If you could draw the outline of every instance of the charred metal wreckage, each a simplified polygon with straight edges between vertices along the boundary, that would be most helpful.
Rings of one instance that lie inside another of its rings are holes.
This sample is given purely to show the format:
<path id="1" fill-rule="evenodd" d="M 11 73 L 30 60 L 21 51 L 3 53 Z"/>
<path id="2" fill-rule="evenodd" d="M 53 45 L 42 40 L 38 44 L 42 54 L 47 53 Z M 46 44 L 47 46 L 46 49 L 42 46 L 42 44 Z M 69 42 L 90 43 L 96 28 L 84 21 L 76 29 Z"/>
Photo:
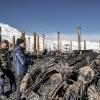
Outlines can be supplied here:
<path id="1" fill-rule="evenodd" d="M 34 60 L 34 64 L 33 66 L 29 66 L 29 70 L 25 77 L 23 79 L 21 84 L 21 88 L 20 90 L 22 94 L 22 100 L 100 100 L 100 59 L 100 55 L 92 51 L 87 50 L 83 51 L 82 50 L 76 51 L 71 52 L 73 53 L 63 53 L 60 51 L 52 51 L 47 53 L 47 52 L 45 49 L 44 52 L 38 54 L 38 56 L 33 54 L 28 54 L 29 59 Z M 14 97 L 15 94 L 13 92 L 8 100 L 15 100 Z"/>

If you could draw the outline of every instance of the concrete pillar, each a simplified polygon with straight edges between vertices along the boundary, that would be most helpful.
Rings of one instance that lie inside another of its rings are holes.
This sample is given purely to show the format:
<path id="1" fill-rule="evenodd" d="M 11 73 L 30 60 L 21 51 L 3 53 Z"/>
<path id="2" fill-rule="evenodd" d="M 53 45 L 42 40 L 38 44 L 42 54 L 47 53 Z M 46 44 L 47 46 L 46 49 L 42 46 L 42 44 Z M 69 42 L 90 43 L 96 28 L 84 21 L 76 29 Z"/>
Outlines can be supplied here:
<path id="1" fill-rule="evenodd" d="M 86 50 L 86 40 L 84 40 L 84 50 Z"/>
<path id="2" fill-rule="evenodd" d="M 13 44 L 11 43 L 9 43 L 9 49 L 11 52 L 14 48 L 13 49 Z"/>
<path id="3" fill-rule="evenodd" d="M 14 49 L 15 45 L 15 36 L 13 36 L 12 39 L 12 49 Z"/>
<path id="4" fill-rule="evenodd" d="M 45 48 L 45 44 L 44 46 L 45 39 L 45 35 L 43 33 L 43 51 Z"/>
<path id="5" fill-rule="evenodd" d="M 69 44 L 64 45 L 66 46 L 66 53 L 67 51 L 68 47 L 67 49 L 68 45 Z"/>
<path id="6" fill-rule="evenodd" d="M 37 52 L 39 53 L 40 46 L 39 39 L 39 35 L 37 35 Z"/>
<path id="7" fill-rule="evenodd" d="M 28 37 L 28 52 L 30 52 L 30 37 Z"/>
<path id="8" fill-rule="evenodd" d="M 33 37 L 34 43 L 33 50 L 35 54 L 36 52 L 36 33 L 33 33 Z"/>
<path id="9" fill-rule="evenodd" d="M 62 50 L 62 42 L 60 40 L 60 45 L 59 49 Z"/>
<path id="10" fill-rule="evenodd" d="M 0 28 L 0 46 L 1 44 L 2 39 L 1 32 L 1 26 Z"/>
<path id="11" fill-rule="evenodd" d="M 25 49 L 26 47 L 26 43 L 25 32 L 22 32 L 21 35 L 20 39 L 21 37 L 23 39 L 25 44 Z"/>
<path id="12" fill-rule="evenodd" d="M 58 44 L 57 45 L 59 51 L 60 49 L 60 32 L 57 32 L 57 40 Z"/>
<path id="13" fill-rule="evenodd" d="M 56 49 L 56 44 L 54 42 L 53 46 L 54 52 Z"/>
<path id="14" fill-rule="evenodd" d="M 80 25 L 77 29 L 78 37 L 78 50 L 81 50 L 81 29 Z"/>
<path id="15" fill-rule="evenodd" d="M 99 54 L 100 52 L 100 39 L 99 41 Z"/>
<path id="16" fill-rule="evenodd" d="M 25 37 L 25 32 L 22 32 L 20 38 L 24 39 Z"/>
<path id="17" fill-rule="evenodd" d="M 69 49 L 72 50 L 72 41 L 70 39 L 70 42 Z"/>

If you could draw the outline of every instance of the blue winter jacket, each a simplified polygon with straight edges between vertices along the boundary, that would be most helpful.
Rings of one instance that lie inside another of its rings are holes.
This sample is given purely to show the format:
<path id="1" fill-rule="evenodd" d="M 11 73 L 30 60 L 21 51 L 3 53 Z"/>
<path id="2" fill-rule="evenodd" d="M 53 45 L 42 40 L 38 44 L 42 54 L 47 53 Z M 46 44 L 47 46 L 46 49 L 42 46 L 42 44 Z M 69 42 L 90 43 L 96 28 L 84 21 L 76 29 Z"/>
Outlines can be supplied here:
<path id="1" fill-rule="evenodd" d="M 19 46 L 16 46 L 15 50 L 14 48 L 13 57 L 13 62 L 15 70 L 15 72 L 17 76 L 24 75 L 25 75 L 28 70 L 28 62 L 24 52 L 23 53 L 23 49 Z"/>

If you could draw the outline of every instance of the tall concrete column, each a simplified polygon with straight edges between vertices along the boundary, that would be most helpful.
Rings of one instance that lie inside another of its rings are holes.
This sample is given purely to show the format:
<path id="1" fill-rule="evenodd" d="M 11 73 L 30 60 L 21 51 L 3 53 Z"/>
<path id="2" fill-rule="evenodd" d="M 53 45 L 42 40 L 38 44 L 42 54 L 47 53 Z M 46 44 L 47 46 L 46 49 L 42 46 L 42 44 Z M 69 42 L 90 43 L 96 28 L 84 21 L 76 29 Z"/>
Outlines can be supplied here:
<path id="1" fill-rule="evenodd" d="M 40 46 L 39 39 L 39 35 L 37 35 L 37 52 L 39 53 Z"/>
<path id="2" fill-rule="evenodd" d="M 13 44 L 11 43 L 9 43 L 9 51 L 13 50 Z"/>
<path id="3" fill-rule="evenodd" d="M 70 44 L 69 47 L 71 51 L 72 49 L 72 41 L 70 39 Z"/>
<path id="4" fill-rule="evenodd" d="M 45 39 L 45 35 L 43 33 L 43 51 L 45 48 L 45 43 L 44 45 Z"/>
<path id="5" fill-rule="evenodd" d="M 99 41 L 99 54 L 100 52 L 100 39 Z"/>
<path id="6" fill-rule="evenodd" d="M 28 50 L 30 53 L 30 37 L 28 37 Z"/>
<path id="7" fill-rule="evenodd" d="M 1 32 L 1 26 L 0 28 L 0 46 L 1 44 L 2 39 Z"/>
<path id="8" fill-rule="evenodd" d="M 84 50 L 86 50 L 86 40 L 84 40 Z"/>
<path id="9" fill-rule="evenodd" d="M 66 53 L 67 51 L 68 47 L 67 49 L 68 44 L 64 45 L 66 46 Z"/>
<path id="10" fill-rule="evenodd" d="M 81 29 L 80 25 L 77 29 L 78 39 L 78 50 L 81 50 Z"/>
<path id="11" fill-rule="evenodd" d="M 62 42 L 60 40 L 60 45 L 59 49 L 62 50 Z"/>
<path id="12" fill-rule="evenodd" d="M 59 51 L 60 49 L 60 32 L 57 32 L 57 40 L 58 44 L 57 45 Z"/>
<path id="13" fill-rule="evenodd" d="M 22 32 L 21 35 L 20 39 L 21 37 L 24 41 L 25 47 L 26 49 L 26 43 L 25 32 Z"/>
<path id="14" fill-rule="evenodd" d="M 15 36 L 13 36 L 12 39 L 12 49 L 14 49 L 15 45 Z"/>
<path id="15" fill-rule="evenodd" d="M 34 49 L 34 53 L 36 53 L 36 33 L 33 33 L 33 37 L 34 43 L 33 49 L 34 47 L 33 51 Z"/>
<path id="16" fill-rule="evenodd" d="M 22 32 L 20 38 L 24 39 L 25 37 L 25 32 Z"/>

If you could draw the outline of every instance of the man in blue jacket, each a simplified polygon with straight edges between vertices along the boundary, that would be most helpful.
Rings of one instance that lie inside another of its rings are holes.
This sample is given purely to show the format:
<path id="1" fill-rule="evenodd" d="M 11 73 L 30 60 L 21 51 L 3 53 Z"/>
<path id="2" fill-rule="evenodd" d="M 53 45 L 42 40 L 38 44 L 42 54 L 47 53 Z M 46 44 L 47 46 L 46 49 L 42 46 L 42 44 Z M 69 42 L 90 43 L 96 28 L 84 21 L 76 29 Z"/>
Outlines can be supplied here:
<path id="1" fill-rule="evenodd" d="M 30 63 L 27 58 L 25 54 L 25 50 L 24 46 L 25 48 L 24 40 L 22 39 L 17 39 L 16 46 L 13 53 L 13 62 L 15 69 L 15 71 L 17 79 L 17 88 L 16 92 L 17 96 L 16 94 L 16 100 L 20 100 L 21 95 L 20 92 L 20 85 L 23 77 L 24 77 L 28 70 L 28 64 Z"/>

